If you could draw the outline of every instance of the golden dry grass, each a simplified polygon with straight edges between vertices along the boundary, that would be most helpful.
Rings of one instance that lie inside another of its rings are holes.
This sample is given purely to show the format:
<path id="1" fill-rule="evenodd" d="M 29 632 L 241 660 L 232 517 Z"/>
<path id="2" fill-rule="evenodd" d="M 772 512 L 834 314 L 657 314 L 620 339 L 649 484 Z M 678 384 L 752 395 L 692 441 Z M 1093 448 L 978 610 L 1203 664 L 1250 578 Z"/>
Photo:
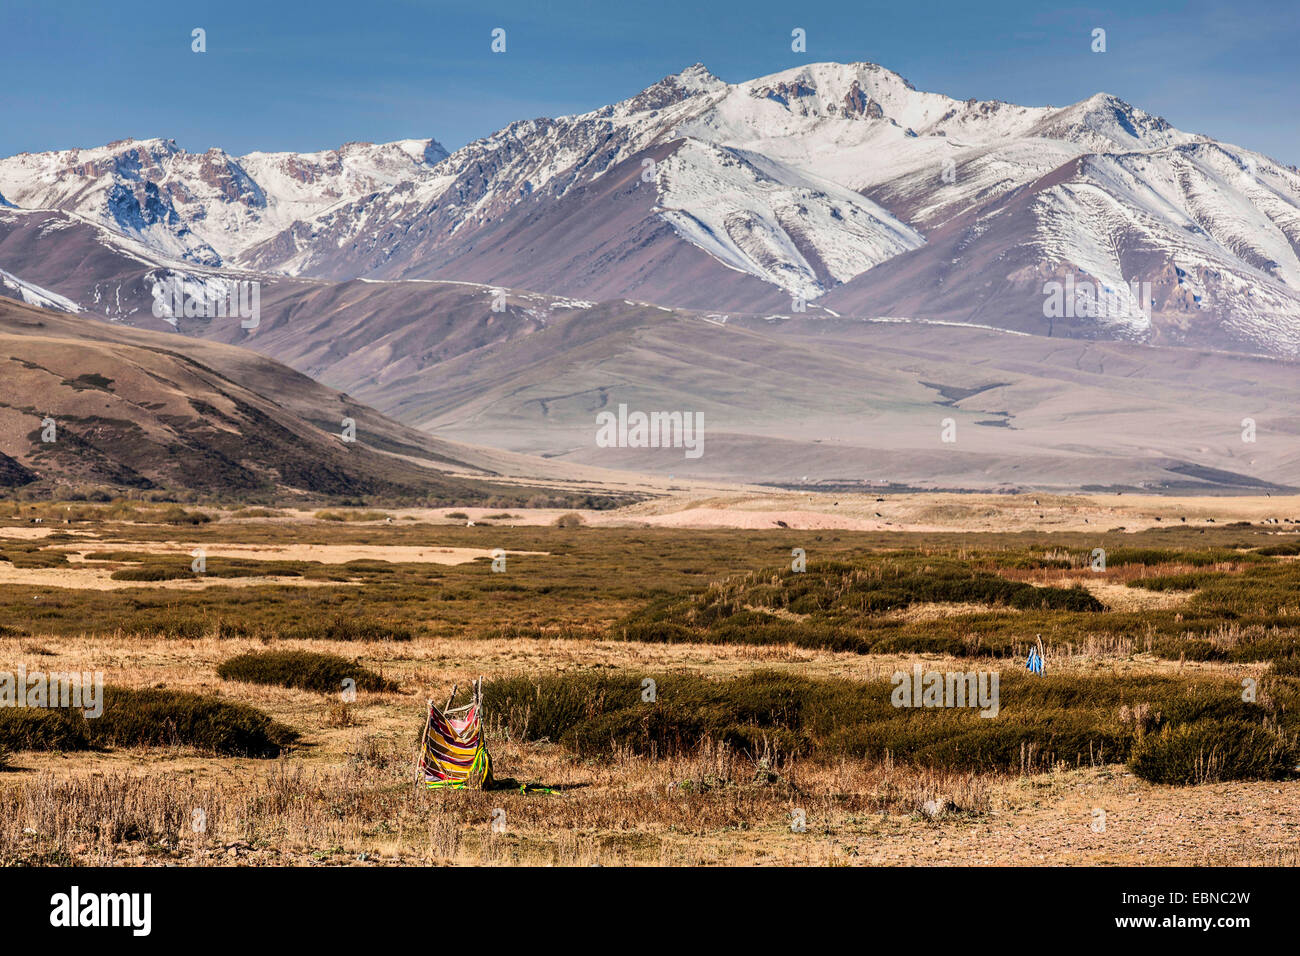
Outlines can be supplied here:
<path id="1" fill-rule="evenodd" d="M 214 670 L 221 660 L 266 646 L 244 638 L 166 639 L 112 632 L 81 635 L 47 633 L 34 617 L 19 636 L 0 636 L 0 660 L 32 670 L 98 670 L 109 684 L 201 692 L 252 705 L 302 732 L 299 747 L 280 761 L 210 757 L 180 748 L 74 753 L 22 752 L 0 776 L 0 858 L 8 862 L 297 865 L 456 864 L 1129 864 L 1296 865 L 1299 783 L 1223 783 L 1184 789 L 1149 785 L 1117 765 L 1061 769 L 1028 777 L 940 772 L 865 760 L 763 762 L 707 742 L 695 755 L 652 760 L 621 752 L 608 759 L 583 759 L 553 743 L 512 741 L 496 726 L 490 739 L 497 775 L 560 788 L 557 795 L 420 791 L 413 786 L 412 766 L 424 701 L 485 673 L 493 678 L 597 670 L 735 677 L 763 668 L 825 678 L 881 679 L 922 660 L 927 668 L 967 670 L 971 661 L 937 654 L 847 654 L 782 645 L 652 644 L 597 639 L 617 611 L 573 611 L 539 623 L 539 636 L 423 635 L 409 642 L 275 641 L 277 649 L 304 649 L 353 657 L 402 686 L 399 693 L 361 694 L 353 705 L 316 692 L 220 681 Z M 1081 631 L 1054 643 L 1050 665 L 1058 672 L 1086 674 L 1262 674 L 1265 665 L 1180 661 L 1151 656 L 1143 634 Z M 1125 586 L 1134 575 L 1181 573 L 1173 566 L 1121 568 L 1102 581 L 1084 571 L 1004 572 L 1038 584 L 1082 583 L 1109 606 L 1132 611 L 1177 608 L 1188 592 L 1155 592 Z M 1014 520 L 1027 506 L 1009 497 L 907 496 L 891 519 L 970 529 Z M 285 528 L 317 528 L 321 537 L 343 533 L 305 514 L 219 522 L 216 527 L 265 528 L 267 550 Z M 1158 504 L 1125 496 L 1122 515 L 1083 498 L 1039 500 L 1078 515 L 1099 513 L 1113 527 Z M 591 513 L 578 535 L 602 534 L 601 523 L 635 525 L 671 511 L 657 501 L 612 514 Z M 978 606 L 919 604 L 892 615 L 914 625 L 977 613 Z M 0 561 L 0 570 L 28 572 L 58 595 L 65 575 L 92 573 L 90 568 L 15 568 Z M 138 528 L 116 550 L 171 548 L 176 530 L 159 527 L 151 539 Z M 746 494 L 722 503 L 765 521 L 788 503 L 772 495 L 773 511 Z M 335 544 L 341 560 L 378 557 L 383 545 Z M 1237 499 L 1196 505 L 1220 514 L 1261 508 L 1260 503 Z M 1227 620 L 1212 641 L 1231 648 L 1248 635 Z M 482 551 L 440 542 L 432 525 L 423 552 Z M 43 536 L 16 525 L 0 535 L 35 542 Z M 555 515 L 529 515 L 520 525 L 548 525 Z M 495 810 L 505 810 L 505 832 L 491 829 Z M 869 506 L 839 498 L 842 514 Z M 1106 812 L 1106 831 L 1094 830 L 1098 807 Z M 804 833 L 792 828 L 798 810 L 807 823 Z M 259 544 L 231 543 L 244 556 Z M 1192 503 L 1160 501 L 1177 512 Z M 147 596 L 163 584 L 136 585 Z M 298 544 L 325 547 L 326 537 Z"/>
<path id="2" fill-rule="evenodd" d="M 278 761 L 207 757 L 180 749 L 78 754 L 22 753 L 0 780 L 0 829 L 11 835 L 7 858 L 89 863 L 410 864 L 867 864 L 1204 863 L 1249 865 L 1284 860 L 1300 818 L 1300 787 L 1293 783 L 1253 783 L 1170 789 L 1142 783 L 1121 767 L 1084 768 L 1029 777 L 942 773 L 861 761 L 779 763 L 772 767 L 708 744 L 696 756 L 651 760 L 620 753 L 607 760 L 583 760 L 552 744 L 509 741 L 497 728 L 491 744 L 498 775 L 565 789 L 561 795 L 416 791 L 411 773 L 423 699 L 483 672 L 499 676 L 597 668 L 656 671 L 669 668 L 720 676 L 741 674 L 758 664 L 812 676 L 878 677 L 910 668 L 914 656 L 864 657 L 782 648 L 527 640 L 432 640 L 415 645 L 284 642 L 351 656 L 403 684 L 401 694 L 361 694 L 342 722 L 337 699 L 308 691 L 221 682 L 212 673 L 217 661 L 261 645 L 235 640 L 93 642 L 46 636 L 0 642 L 4 658 L 47 671 L 109 664 L 104 677 L 112 683 L 214 693 L 255 706 L 304 733 L 300 749 Z M 1053 661 L 1056 667 L 1129 673 L 1176 670 L 1178 662 L 1080 655 Z M 1107 810 L 1108 833 L 1092 831 L 1094 807 Z M 926 667 L 964 668 L 959 660 L 926 656 Z M 496 809 L 506 810 L 506 833 L 490 829 Z M 192 832 L 195 809 L 206 815 L 205 833 Z M 807 832 L 792 831 L 795 810 L 804 811 Z"/>

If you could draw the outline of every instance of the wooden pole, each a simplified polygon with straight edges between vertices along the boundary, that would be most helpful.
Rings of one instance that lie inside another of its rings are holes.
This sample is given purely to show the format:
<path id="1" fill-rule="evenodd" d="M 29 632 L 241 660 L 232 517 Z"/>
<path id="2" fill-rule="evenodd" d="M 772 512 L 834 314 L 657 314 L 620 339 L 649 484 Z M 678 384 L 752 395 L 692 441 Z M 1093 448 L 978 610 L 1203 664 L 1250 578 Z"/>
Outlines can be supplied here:
<path id="1" fill-rule="evenodd" d="M 432 700 L 426 700 L 426 724 L 422 734 L 416 757 L 415 768 L 415 788 L 418 792 L 419 788 L 423 756 L 427 739 L 428 730 L 431 724 L 431 711 L 433 704 Z"/>

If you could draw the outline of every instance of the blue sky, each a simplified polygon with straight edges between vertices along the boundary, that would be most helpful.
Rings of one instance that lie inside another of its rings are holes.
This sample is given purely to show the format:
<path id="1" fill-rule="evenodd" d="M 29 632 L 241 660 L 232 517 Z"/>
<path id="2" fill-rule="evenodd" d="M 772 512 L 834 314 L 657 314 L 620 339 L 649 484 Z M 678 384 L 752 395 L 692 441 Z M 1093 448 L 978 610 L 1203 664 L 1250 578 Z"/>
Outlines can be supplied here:
<path id="1" fill-rule="evenodd" d="M 1300 5 L 1294 0 L 1254 0 L 1237 4 L 1155 0 L 1053 7 L 1016 0 L 800 2 L 785 0 L 585 0 L 512 2 L 424 0 L 186 2 L 182 0 L 4 0 L 0 13 L 0 154 L 100 144 L 124 137 L 170 136 L 189 150 L 317 150 L 350 141 L 435 137 L 451 150 L 517 119 L 584 111 L 623 98 L 698 60 L 731 83 L 817 60 L 872 61 L 897 71 L 919 88 L 961 97 L 996 98 L 1027 105 L 1064 105 L 1103 90 L 1164 117 L 1178 127 L 1256 149 L 1288 164 L 1300 164 Z M 792 53 L 789 33 L 797 26 L 807 30 L 808 54 Z M 507 53 L 490 52 L 492 28 L 507 29 Z M 206 29 L 208 52 L 191 53 L 190 30 Z M 1107 53 L 1090 52 L 1093 27 L 1107 30 Z"/>

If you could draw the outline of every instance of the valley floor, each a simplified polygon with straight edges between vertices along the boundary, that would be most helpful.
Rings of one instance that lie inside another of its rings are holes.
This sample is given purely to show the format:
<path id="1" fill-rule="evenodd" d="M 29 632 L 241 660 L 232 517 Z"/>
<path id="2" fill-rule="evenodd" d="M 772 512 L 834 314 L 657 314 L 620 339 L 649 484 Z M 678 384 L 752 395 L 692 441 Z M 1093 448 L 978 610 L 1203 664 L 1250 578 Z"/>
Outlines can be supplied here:
<path id="1" fill-rule="evenodd" d="M 1300 780 L 1285 779 L 1154 785 L 1106 755 L 996 771 L 910 764 L 904 756 L 788 755 L 774 762 L 712 740 L 666 757 L 641 754 L 629 743 L 596 755 L 525 733 L 488 714 L 495 774 L 560 790 L 555 794 L 416 790 L 412 771 L 424 703 L 476 678 L 681 674 L 721 680 L 769 671 L 815 680 L 880 681 L 919 662 L 926 670 L 1023 672 L 1023 655 L 956 655 L 924 644 L 933 635 L 981 632 L 1052 640 L 1051 671 L 1063 680 L 1267 681 L 1270 662 L 1246 652 L 1255 624 L 1238 614 L 1239 633 L 1214 637 L 1222 653 L 1172 654 L 1159 629 L 1177 636 L 1199 612 L 1207 621 L 1223 580 L 1291 574 L 1300 568 L 1284 554 L 1266 560 L 1248 549 L 1300 539 L 1276 533 L 1265 517 L 1300 515 L 1300 501 L 1051 497 L 889 495 L 888 499 L 711 493 L 687 500 L 648 502 L 617 513 L 585 513 L 582 528 L 552 527 L 560 512 L 392 511 L 341 523 L 287 510 L 256 517 L 203 508 L 208 521 L 182 527 L 152 522 L 147 507 L 126 521 L 80 511 L 76 524 L 55 523 L 64 506 L 0 503 L 0 663 L 29 671 L 100 671 L 110 687 L 183 691 L 250 705 L 301 734 L 297 744 L 276 760 L 212 755 L 186 745 L 69 750 L 11 749 L 0 782 L 0 860 L 11 864 L 354 865 L 414 864 L 883 865 L 1300 865 Z M 1136 549 L 1100 580 L 1083 568 L 1001 564 L 1002 576 L 1044 587 L 1078 582 L 1111 609 L 1096 616 L 937 601 L 867 615 L 863 635 L 902 633 L 894 650 L 838 651 L 808 643 L 609 639 L 643 606 L 749 573 L 789 567 L 791 547 L 806 547 L 810 561 L 904 561 L 900 549 L 924 555 L 1018 554 L 1049 563 L 1100 544 L 1120 554 Z M 304 649 L 355 660 L 398 684 L 398 692 L 360 692 L 354 704 L 317 691 L 222 680 L 216 666 L 237 654 Z M 1134 587 L 1146 577 L 1196 573 L 1195 554 L 1215 548 L 1238 554 L 1204 571 L 1217 577 L 1188 592 Z M 294 626 L 349 619 L 374 623 L 386 639 L 295 636 Z M 1274 637 L 1300 616 L 1292 590 L 1270 612 Z M 194 548 L 206 549 L 211 577 L 196 585 L 188 568 Z M 506 574 L 488 569 L 494 548 L 507 550 Z M 1193 528 L 1156 529 L 1186 515 Z M 889 529 L 862 515 L 888 513 Z"/>

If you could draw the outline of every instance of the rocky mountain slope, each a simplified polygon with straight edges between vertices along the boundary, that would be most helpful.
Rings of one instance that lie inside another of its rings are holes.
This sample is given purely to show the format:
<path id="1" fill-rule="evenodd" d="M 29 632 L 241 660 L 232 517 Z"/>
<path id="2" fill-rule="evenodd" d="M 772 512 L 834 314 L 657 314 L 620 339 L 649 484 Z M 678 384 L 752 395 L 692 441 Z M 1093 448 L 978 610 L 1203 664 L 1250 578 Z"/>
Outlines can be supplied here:
<path id="1" fill-rule="evenodd" d="M 181 263 L 145 268 L 122 239 L 66 214 L 0 210 L 0 250 L 40 282 L 24 281 L 20 291 L 36 299 L 58 295 L 45 287 L 65 261 L 96 261 L 112 282 L 90 281 L 74 290 L 91 307 L 63 320 L 80 337 L 129 334 L 124 321 L 159 331 L 150 341 L 222 369 L 218 358 L 202 357 L 220 341 L 269 355 L 409 425 L 402 444 L 443 441 L 440 454 L 496 473 L 561 478 L 592 467 L 691 477 L 800 484 L 806 476 L 833 486 L 882 481 L 905 486 L 977 489 L 1016 487 L 1150 489 L 1174 491 L 1259 490 L 1300 485 L 1300 436 L 1290 411 L 1300 399 L 1295 361 L 1186 348 L 1080 341 L 926 320 L 864 320 L 813 312 L 792 318 L 686 311 L 621 299 L 593 302 L 464 282 L 428 280 L 327 280 L 263 276 L 260 325 L 246 330 L 237 318 L 154 317 L 149 290 L 161 276 L 189 275 L 197 285 L 221 274 Z M 702 413 L 707 434 L 703 456 L 691 460 L 675 449 L 602 448 L 596 443 L 595 416 L 623 404 L 634 410 Z M 253 388 L 294 409 L 303 407 L 280 365 L 247 362 L 228 377 L 248 383 L 251 369 L 268 369 Z M 1240 440 L 1245 417 L 1260 426 L 1256 444 Z M 958 440 L 942 443 L 941 422 L 952 418 Z M 301 414 L 311 422 L 320 415 L 309 404 Z M 477 447 L 449 449 L 447 438 Z M 216 353 L 253 357 L 241 348 Z"/>
<path id="2" fill-rule="evenodd" d="M 0 193 L 17 208 L 61 210 L 137 242 L 149 255 L 188 264 L 298 277 L 461 280 L 591 300 L 625 298 L 693 309 L 790 314 L 806 303 L 842 315 L 943 319 L 1033 332 L 1295 355 L 1300 345 L 1300 172 L 1249 150 L 1175 129 L 1162 119 L 1104 93 L 1062 108 L 964 100 L 917 90 L 899 75 L 874 64 L 820 63 L 736 84 L 725 83 L 697 64 L 627 99 L 577 116 L 520 121 L 448 155 L 432 140 L 350 146 L 311 155 L 188 153 L 163 140 L 0 159 Z M 1054 313 L 1044 289 L 1053 281 L 1068 286 Z M 36 281 L 0 258 L 0 267 L 27 281 Z"/>
<path id="3" fill-rule="evenodd" d="M 11 487 L 39 482 L 84 487 L 191 490 L 228 498 L 366 496 L 444 502 L 520 501 L 537 494 L 565 497 L 566 492 L 515 483 L 506 478 L 521 467 L 511 456 L 447 442 L 403 425 L 284 366 L 243 349 L 110 326 L 0 299 L 0 484 Z M 547 472 L 545 463 L 530 463 L 532 474 Z M 343 441 L 347 418 L 356 441 Z"/>

